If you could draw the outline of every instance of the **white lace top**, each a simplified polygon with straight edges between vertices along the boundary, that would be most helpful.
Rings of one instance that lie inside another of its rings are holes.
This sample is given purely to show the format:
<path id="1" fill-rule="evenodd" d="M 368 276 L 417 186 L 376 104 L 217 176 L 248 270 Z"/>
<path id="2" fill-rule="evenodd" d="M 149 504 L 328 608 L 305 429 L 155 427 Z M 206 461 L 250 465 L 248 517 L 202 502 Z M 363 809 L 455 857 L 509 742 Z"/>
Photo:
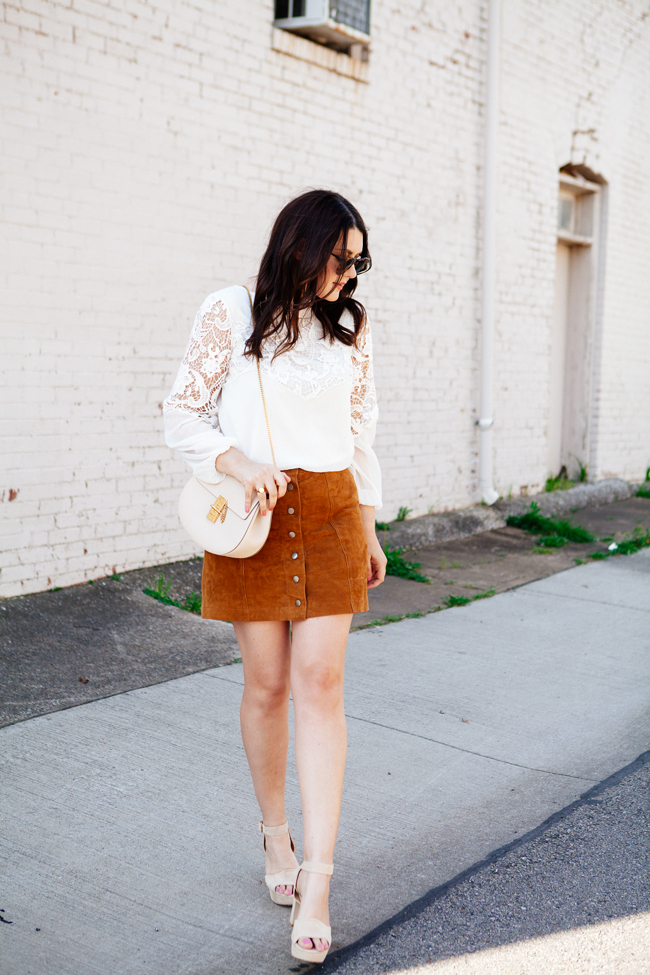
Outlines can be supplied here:
<path id="1" fill-rule="evenodd" d="M 260 364 L 276 460 L 281 469 L 299 468 L 317 472 L 351 470 L 357 485 L 360 503 L 381 507 L 381 473 L 372 447 L 378 412 L 373 376 L 371 334 L 367 321 L 362 327 L 355 348 L 324 338 L 321 324 L 307 312 L 301 316 L 299 341 L 293 348 L 272 359 L 277 343 L 267 341 Z M 211 294 L 200 308 L 173 388 L 163 407 L 167 445 L 177 450 L 197 477 L 214 484 L 225 477 L 215 469 L 215 458 L 233 445 L 251 459 L 266 463 L 272 460 L 255 359 L 243 356 L 245 344 L 252 330 L 249 300 L 245 288 L 236 285 Z"/>

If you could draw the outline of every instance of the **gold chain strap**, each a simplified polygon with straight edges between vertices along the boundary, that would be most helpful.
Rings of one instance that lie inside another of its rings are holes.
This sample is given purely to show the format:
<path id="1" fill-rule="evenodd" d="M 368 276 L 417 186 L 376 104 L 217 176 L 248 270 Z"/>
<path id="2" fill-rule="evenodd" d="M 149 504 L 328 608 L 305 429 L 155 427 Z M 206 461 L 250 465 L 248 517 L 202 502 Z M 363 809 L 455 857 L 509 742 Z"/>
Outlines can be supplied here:
<path id="1" fill-rule="evenodd" d="M 277 466 L 272 438 L 270 428 L 266 403 L 261 374 L 259 358 L 256 358 L 257 368 L 259 382 L 268 434 L 274 466 Z M 252 297 L 248 287 L 244 286 L 248 295 L 251 312 L 251 318 L 253 315 L 253 306 Z"/>

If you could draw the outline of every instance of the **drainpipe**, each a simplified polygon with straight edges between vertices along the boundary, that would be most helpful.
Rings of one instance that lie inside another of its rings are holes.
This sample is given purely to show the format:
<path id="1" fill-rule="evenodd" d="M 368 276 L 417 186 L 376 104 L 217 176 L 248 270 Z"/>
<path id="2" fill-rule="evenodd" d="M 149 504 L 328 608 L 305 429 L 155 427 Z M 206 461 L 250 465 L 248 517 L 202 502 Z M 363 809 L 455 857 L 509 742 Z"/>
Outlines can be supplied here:
<path id="1" fill-rule="evenodd" d="M 497 171 L 497 145 L 499 104 L 500 0 L 488 0 L 487 79 L 485 110 L 485 135 L 483 241 L 480 404 L 480 417 L 477 422 L 479 429 L 479 484 L 482 501 L 491 506 L 499 497 L 493 486 L 492 430 L 493 424 L 494 328 L 495 284 L 496 273 L 495 242 Z"/>

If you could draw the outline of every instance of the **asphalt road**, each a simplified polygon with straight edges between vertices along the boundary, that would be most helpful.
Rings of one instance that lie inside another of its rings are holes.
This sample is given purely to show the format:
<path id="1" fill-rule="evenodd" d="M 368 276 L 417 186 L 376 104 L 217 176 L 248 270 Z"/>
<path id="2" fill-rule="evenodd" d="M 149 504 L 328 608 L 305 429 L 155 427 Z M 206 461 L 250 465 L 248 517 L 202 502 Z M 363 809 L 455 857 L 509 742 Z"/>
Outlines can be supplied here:
<path id="1" fill-rule="evenodd" d="M 538 827 L 413 904 L 365 938 L 328 959 L 322 971 L 342 975 L 381 975 L 430 966 L 433 975 L 436 962 L 620 918 L 638 915 L 650 909 L 650 751 L 635 762 L 584 794 L 582 798 Z M 603 948 L 597 966 L 572 970 L 616 975 L 623 969 L 620 959 L 610 963 Z M 635 959 L 630 970 L 640 975 L 650 972 L 650 957 Z M 529 968 L 516 968 L 546 975 L 549 970 L 534 964 Z M 635 943 L 629 942 L 629 953 L 635 952 Z"/>

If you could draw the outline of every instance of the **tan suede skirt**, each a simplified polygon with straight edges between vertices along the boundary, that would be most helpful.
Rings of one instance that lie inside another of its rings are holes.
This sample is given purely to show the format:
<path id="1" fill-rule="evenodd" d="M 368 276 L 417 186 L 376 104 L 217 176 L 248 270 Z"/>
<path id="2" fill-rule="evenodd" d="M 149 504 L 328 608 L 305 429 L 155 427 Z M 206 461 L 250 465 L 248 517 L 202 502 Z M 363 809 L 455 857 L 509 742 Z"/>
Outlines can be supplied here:
<path id="1" fill-rule="evenodd" d="M 367 611 L 367 545 L 361 518 L 355 480 L 349 471 L 318 473 L 295 469 L 286 472 L 292 479 L 285 496 L 279 500 L 273 513 L 271 529 L 266 543 L 259 553 L 249 558 L 237 559 L 205 553 L 202 578 L 202 616 L 211 619 L 234 621 L 286 621 Z"/>

